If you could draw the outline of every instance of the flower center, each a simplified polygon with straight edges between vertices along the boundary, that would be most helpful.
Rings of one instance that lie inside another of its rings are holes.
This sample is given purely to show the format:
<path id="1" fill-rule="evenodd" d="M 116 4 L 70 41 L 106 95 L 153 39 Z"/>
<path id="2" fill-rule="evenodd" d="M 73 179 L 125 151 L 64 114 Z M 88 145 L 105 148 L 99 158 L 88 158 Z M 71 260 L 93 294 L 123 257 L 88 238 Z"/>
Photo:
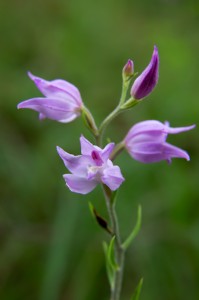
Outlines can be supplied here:
<path id="1" fill-rule="evenodd" d="M 93 152 L 92 150 L 91 156 L 97 167 L 98 166 L 102 166 L 103 162 L 103 161 L 100 156 L 98 152 L 94 150 Z"/>
<path id="2" fill-rule="evenodd" d="M 100 181 L 100 180 L 104 167 L 103 165 L 104 163 L 98 152 L 94 150 L 91 154 L 92 160 L 93 158 L 94 165 L 91 165 L 87 167 L 87 172 L 88 180 L 95 180 Z"/>

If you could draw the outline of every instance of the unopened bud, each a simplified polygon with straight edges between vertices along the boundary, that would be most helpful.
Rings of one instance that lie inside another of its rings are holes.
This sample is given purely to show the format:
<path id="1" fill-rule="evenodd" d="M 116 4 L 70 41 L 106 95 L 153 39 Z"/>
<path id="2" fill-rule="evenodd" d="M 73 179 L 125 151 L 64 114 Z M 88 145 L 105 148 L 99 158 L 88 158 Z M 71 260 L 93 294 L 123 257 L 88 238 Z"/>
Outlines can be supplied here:
<path id="1" fill-rule="evenodd" d="M 123 76 L 125 79 L 129 79 L 129 77 L 131 77 L 134 73 L 134 65 L 133 61 L 129 59 L 125 65 L 123 69 Z"/>
<path id="2" fill-rule="evenodd" d="M 157 85 L 159 74 L 159 59 L 158 50 L 156 46 L 154 46 L 154 49 L 151 60 L 149 64 L 137 79 L 135 80 L 131 89 L 131 95 L 133 98 L 138 100 L 143 98 L 149 95 L 155 87 Z"/>

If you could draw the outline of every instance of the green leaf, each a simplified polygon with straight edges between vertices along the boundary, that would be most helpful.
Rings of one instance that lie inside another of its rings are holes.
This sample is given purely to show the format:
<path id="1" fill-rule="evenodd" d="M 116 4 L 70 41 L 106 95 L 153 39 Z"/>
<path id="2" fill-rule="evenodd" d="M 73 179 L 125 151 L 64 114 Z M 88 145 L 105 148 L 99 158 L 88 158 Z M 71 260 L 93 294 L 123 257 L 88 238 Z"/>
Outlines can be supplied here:
<path id="1" fill-rule="evenodd" d="M 138 209 L 137 216 L 137 220 L 135 226 L 132 231 L 130 235 L 128 237 L 124 242 L 122 245 L 122 247 L 126 250 L 130 245 L 138 233 L 140 229 L 141 225 L 141 218 L 142 214 L 141 207 L 139 204 Z"/>
<path id="2" fill-rule="evenodd" d="M 114 250 L 115 236 L 113 236 L 109 244 L 109 245 L 105 242 L 103 242 L 103 247 L 105 255 L 106 262 L 106 266 L 107 274 L 109 282 L 111 289 L 115 288 L 114 287 L 115 281 L 115 274 L 119 267 L 118 266 L 115 260 L 114 255 Z"/>
<path id="3" fill-rule="evenodd" d="M 141 278 L 138 284 L 132 297 L 131 300 L 139 300 L 140 295 L 143 282 L 143 278 Z"/>
<path id="4" fill-rule="evenodd" d="M 119 267 L 116 262 L 114 256 L 114 250 L 115 236 L 113 236 L 108 246 L 107 253 L 108 262 L 114 271 L 118 270 Z"/>
<path id="5" fill-rule="evenodd" d="M 94 211 L 95 209 L 91 202 L 88 202 L 89 207 L 92 217 L 96 218 L 95 217 Z"/>
<path id="6" fill-rule="evenodd" d="M 108 248 L 109 248 L 106 242 L 103 242 L 103 247 L 105 255 L 106 265 L 107 274 L 109 282 L 111 289 L 115 288 L 114 287 L 115 279 L 115 272 L 111 265 L 110 265 L 108 257 Z"/>

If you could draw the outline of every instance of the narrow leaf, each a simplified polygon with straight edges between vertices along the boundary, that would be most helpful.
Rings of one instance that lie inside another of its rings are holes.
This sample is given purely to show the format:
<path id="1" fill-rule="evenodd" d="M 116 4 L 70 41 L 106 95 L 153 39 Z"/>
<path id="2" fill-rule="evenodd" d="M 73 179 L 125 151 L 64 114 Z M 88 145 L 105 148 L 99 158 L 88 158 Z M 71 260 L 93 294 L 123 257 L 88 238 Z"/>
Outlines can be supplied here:
<path id="1" fill-rule="evenodd" d="M 88 202 L 89 207 L 92 217 L 94 217 L 95 219 L 94 208 L 94 207 L 90 201 L 89 204 Z"/>
<path id="2" fill-rule="evenodd" d="M 103 242 L 103 247 L 105 255 L 106 267 L 107 275 L 108 279 L 111 289 L 113 289 L 115 280 L 115 273 L 112 267 L 109 262 L 108 255 L 108 246 L 106 242 Z"/>
<path id="3" fill-rule="evenodd" d="M 131 300 L 139 300 L 140 295 L 143 282 L 143 278 L 141 278 L 138 284 L 132 297 Z"/>
<path id="4" fill-rule="evenodd" d="M 113 236 L 108 246 L 107 253 L 107 255 L 108 261 L 110 265 L 114 271 L 118 270 L 119 267 L 118 266 L 115 260 L 114 255 L 114 250 L 115 236 Z"/>
<path id="5" fill-rule="evenodd" d="M 137 220 L 135 226 L 132 231 L 130 235 L 128 237 L 124 242 L 122 245 L 124 249 L 127 249 L 130 245 L 138 233 L 140 229 L 141 225 L 141 217 L 142 213 L 141 209 L 141 205 L 139 205 L 138 208 L 137 216 Z"/>

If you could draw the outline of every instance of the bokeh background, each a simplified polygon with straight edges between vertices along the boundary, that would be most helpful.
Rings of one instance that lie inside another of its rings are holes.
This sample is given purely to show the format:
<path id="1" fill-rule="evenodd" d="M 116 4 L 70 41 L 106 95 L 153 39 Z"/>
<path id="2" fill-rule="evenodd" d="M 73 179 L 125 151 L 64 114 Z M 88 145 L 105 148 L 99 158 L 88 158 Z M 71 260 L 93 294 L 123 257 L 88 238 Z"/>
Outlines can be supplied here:
<path id="1" fill-rule="evenodd" d="M 16 104 L 23 100 L 41 95 L 27 76 L 27 71 L 49 80 L 63 78 L 75 84 L 80 90 L 84 101 L 93 113 L 98 124 L 116 106 L 121 90 L 121 71 L 128 58 L 134 59 L 136 71 L 141 72 L 150 60 L 154 43 L 158 46 L 160 57 L 160 77 L 158 86 L 148 99 L 134 109 L 118 117 L 108 129 L 107 136 L 118 142 L 135 122 L 147 119 L 169 120 L 172 126 L 184 126 L 198 123 L 199 107 L 198 97 L 199 43 L 199 2 L 195 0 L 125 0 L 121 1 L 107 0 L 96 1 L 86 0 L 46 0 L 40 1 L 2 0 L 0 12 L 1 43 L 0 50 L 0 75 L 1 79 L 0 98 L 0 180 L 0 299 L 5 300 L 33 299 L 46 300 L 109 300 L 109 291 L 104 263 L 104 256 L 101 242 L 110 239 L 91 217 L 88 207 L 88 200 L 106 217 L 106 210 L 100 187 L 85 197 L 71 193 L 65 186 L 62 176 L 67 171 L 54 149 L 57 144 L 72 153 L 79 154 L 79 137 L 82 132 L 87 138 L 91 138 L 90 134 L 83 126 L 80 118 L 71 123 L 64 125 L 50 120 L 38 121 L 37 113 L 29 110 L 16 110 Z M 127 236 L 135 222 L 138 203 L 143 206 L 143 220 L 141 232 L 127 253 L 122 300 L 128 300 L 140 278 L 144 276 L 144 284 L 140 300 L 176 300 L 199 299 L 199 192 L 198 185 L 199 157 L 198 128 L 190 132 L 168 137 L 170 142 L 187 150 L 191 156 L 191 162 L 175 159 L 170 166 L 165 162 L 147 165 L 134 161 L 124 152 L 117 160 L 126 179 L 120 191 L 117 207 L 123 239 Z"/>

